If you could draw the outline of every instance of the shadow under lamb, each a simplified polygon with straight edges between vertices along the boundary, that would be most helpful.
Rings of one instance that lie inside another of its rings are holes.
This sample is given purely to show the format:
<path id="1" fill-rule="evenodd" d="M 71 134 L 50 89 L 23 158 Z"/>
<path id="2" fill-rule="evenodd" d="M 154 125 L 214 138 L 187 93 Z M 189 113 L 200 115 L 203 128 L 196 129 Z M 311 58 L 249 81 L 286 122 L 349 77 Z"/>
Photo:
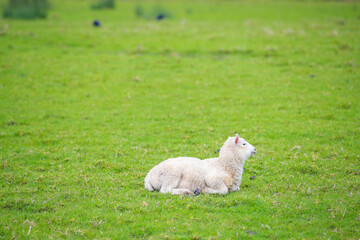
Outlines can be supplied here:
<path id="1" fill-rule="evenodd" d="M 185 157 L 172 158 L 162 162 L 151 169 L 145 178 L 145 188 L 150 191 L 159 191 L 162 193 L 168 193 L 182 195 L 192 195 L 201 193 L 220 194 L 226 194 L 230 192 L 239 190 L 245 161 L 250 157 L 256 154 L 256 149 L 245 140 L 237 135 L 234 137 L 229 137 L 221 148 L 219 153 L 219 157 L 201 160 L 197 158 Z"/>

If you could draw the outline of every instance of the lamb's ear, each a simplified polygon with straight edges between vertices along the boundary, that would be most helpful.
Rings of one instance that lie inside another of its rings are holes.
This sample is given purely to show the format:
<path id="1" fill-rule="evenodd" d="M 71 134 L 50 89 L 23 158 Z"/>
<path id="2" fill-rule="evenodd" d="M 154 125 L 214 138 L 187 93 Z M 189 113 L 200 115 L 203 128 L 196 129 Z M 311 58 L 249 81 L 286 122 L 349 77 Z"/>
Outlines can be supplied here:
<path id="1" fill-rule="evenodd" d="M 235 136 L 235 143 L 238 144 L 239 140 L 239 135 L 237 133 Z"/>

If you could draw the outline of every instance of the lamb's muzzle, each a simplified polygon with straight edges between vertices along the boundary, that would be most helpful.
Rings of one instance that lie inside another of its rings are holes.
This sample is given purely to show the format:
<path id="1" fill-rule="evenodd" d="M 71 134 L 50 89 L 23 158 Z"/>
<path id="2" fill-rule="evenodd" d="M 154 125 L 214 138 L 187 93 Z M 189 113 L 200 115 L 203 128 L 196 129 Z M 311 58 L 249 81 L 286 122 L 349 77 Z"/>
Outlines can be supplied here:
<path id="1" fill-rule="evenodd" d="M 243 167 L 247 159 L 256 154 L 256 148 L 240 137 L 236 133 L 236 137 L 229 137 L 220 149 L 218 158 L 214 158 L 202 160 L 196 158 L 186 157 L 179 157 L 166 160 L 159 164 L 149 171 L 145 179 L 145 188 L 151 191 L 159 191 L 162 193 L 167 193 L 189 195 L 204 193 L 225 194 L 229 192 L 239 190 L 243 171 Z"/>
<path id="2" fill-rule="evenodd" d="M 256 148 L 253 148 L 255 149 L 251 152 L 251 156 L 254 156 L 256 153 Z"/>

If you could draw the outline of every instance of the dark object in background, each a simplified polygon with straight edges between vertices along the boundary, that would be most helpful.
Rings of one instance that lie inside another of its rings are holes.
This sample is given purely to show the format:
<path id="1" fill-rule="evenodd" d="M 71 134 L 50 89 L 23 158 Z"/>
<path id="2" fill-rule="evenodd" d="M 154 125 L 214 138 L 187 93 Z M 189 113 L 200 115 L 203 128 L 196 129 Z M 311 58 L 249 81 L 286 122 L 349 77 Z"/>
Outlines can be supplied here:
<path id="1" fill-rule="evenodd" d="M 165 18 L 165 15 L 163 14 L 159 14 L 156 16 L 156 20 L 161 20 Z"/>
<path id="2" fill-rule="evenodd" d="M 48 1 L 46 0 L 8 0 L 8 4 L 4 6 L 3 11 L 3 17 L 6 18 L 29 19 L 44 18 L 48 17 L 47 16 L 47 10 L 49 7 Z"/>
<path id="3" fill-rule="evenodd" d="M 100 21 L 98 20 L 94 20 L 93 22 L 93 26 L 96 27 L 100 27 L 101 25 Z"/>
<path id="4" fill-rule="evenodd" d="M 102 9 L 106 8 L 110 9 L 111 8 L 115 8 L 115 0 L 97 0 L 97 2 L 91 5 L 91 9 Z"/>
<path id="5" fill-rule="evenodd" d="M 167 9 L 160 5 L 158 5 L 154 6 L 154 7 L 150 13 L 150 15 L 154 16 L 157 21 L 162 20 L 166 18 L 167 19 L 171 18 L 172 15 Z"/>
<path id="6" fill-rule="evenodd" d="M 154 19 L 158 21 L 172 18 L 172 14 L 166 9 L 160 5 L 156 5 L 150 10 L 143 7 L 142 5 L 138 4 L 135 7 L 134 12 L 136 17 L 141 18 L 152 20 Z"/>
<path id="7" fill-rule="evenodd" d="M 256 177 L 255 176 L 251 176 L 250 179 L 251 180 L 255 179 Z"/>
<path id="8" fill-rule="evenodd" d="M 198 195 L 202 192 L 201 191 L 200 189 L 195 189 L 197 190 L 193 193 L 196 195 Z"/>

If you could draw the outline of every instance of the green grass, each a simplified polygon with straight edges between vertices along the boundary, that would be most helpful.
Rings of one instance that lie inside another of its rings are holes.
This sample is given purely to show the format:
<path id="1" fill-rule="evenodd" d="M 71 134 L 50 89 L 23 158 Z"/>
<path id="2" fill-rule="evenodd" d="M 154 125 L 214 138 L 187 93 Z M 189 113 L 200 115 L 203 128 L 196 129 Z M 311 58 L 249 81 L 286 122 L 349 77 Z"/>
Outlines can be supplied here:
<path id="1" fill-rule="evenodd" d="M 196 1 L 186 4 L 176 1 L 156 3 L 172 14 L 172 18 L 159 21 L 137 18 L 135 10 L 139 3 L 145 9 L 154 9 L 154 2 L 118 1 L 116 9 L 96 11 L 89 9 L 89 1 L 54 0 L 47 19 L 34 21 L 0 20 L 0 239 L 48 239 L 71 238 L 122 239 L 126 238 L 163 239 L 242 239 L 248 237 L 258 239 L 358 239 L 360 226 L 360 6 L 358 2 L 218 1 Z M 223 196 L 203 195 L 196 197 L 182 197 L 149 192 L 143 188 L 143 178 L 154 165 L 170 157 L 187 156 L 202 158 L 216 157 L 215 152 L 235 131 L 257 148 L 258 153 L 246 163 L 240 191 Z M 101 28 L 94 28 L 91 24 L 94 19 L 101 20 Z"/>
<path id="2" fill-rule="evenodd" d="M 115 0 L 98 0 L 91 5 L 91 9 L 98 9 L 115 8 Z"/>
<path id="3" fill-rule="evenodd" d="M 47 14 L 47 10 L 49 7 L 47 0 L 8 0 L 6 5 L 4 5 L 3 9 L 2 14 L 4 18 L 10 18 L 27 19 L 46 18 Z"/>

